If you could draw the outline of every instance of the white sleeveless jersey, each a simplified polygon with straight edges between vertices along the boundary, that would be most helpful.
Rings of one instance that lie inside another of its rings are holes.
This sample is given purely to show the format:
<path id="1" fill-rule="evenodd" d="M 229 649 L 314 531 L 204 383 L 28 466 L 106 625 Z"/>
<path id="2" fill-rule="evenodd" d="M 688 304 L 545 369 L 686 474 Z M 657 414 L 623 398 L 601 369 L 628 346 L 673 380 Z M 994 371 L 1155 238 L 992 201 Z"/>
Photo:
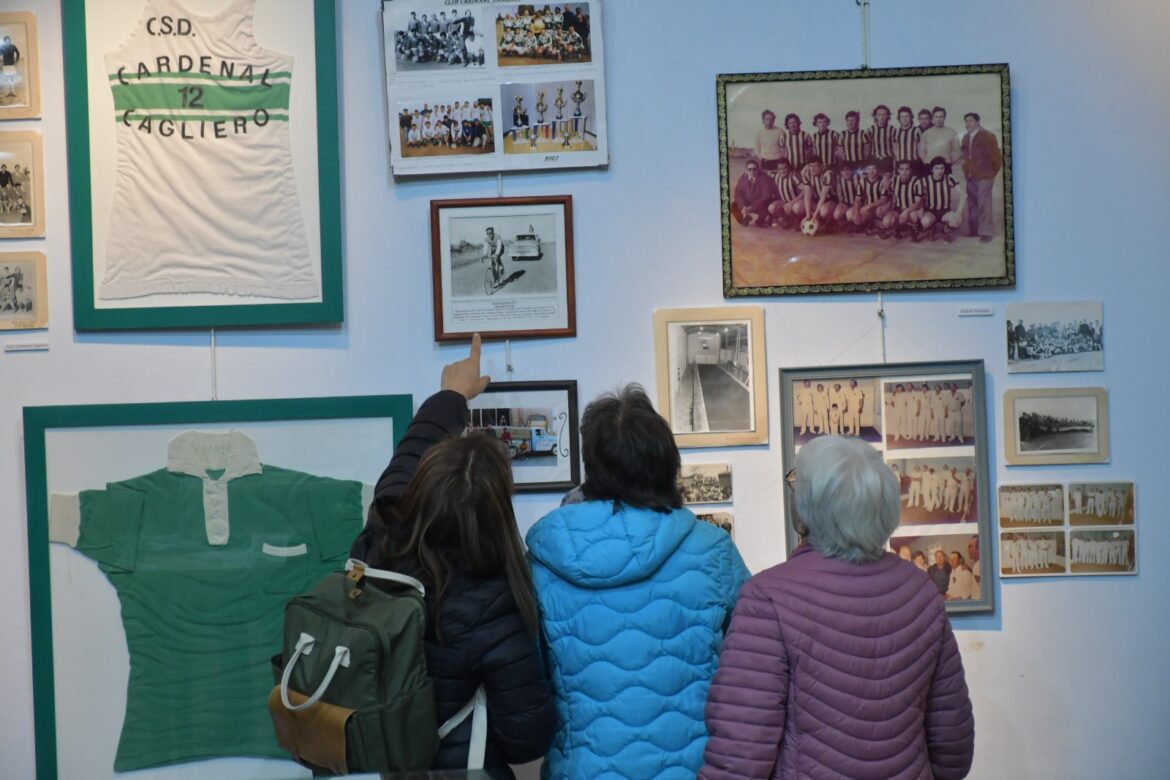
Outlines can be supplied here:
<path id="1" fill-rule="evenodd" d="M 310 255 L 294 177 L 288 130 L 293 57 L 259 47 L 253 35 L 253 0 L 230 0 L 224 9 L 208 16 L 192 13 L 175 0 L 146 0 L 143 12 L 127 42 L 105 56 L 114 101 L 118 157 L 105 269 L 99 293 L 102 299 L 120 299 L 159 293 L 216 293 L 295 299 L 315 298 L 321 290 Z"/>

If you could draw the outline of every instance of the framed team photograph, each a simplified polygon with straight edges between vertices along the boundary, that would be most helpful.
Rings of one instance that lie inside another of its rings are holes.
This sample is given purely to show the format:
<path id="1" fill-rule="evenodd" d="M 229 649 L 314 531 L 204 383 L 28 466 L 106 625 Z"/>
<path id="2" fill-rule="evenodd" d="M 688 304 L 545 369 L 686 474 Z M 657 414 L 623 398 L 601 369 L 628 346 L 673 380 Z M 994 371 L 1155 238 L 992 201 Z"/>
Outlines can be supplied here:
<path id="1" fill-rule="evenodd" d="M 0 238 L 31 238 L 45 236 L 44 190 L 44 173 L 41 133 L 32 131 L 0 131 Z"/>
<path id="2" fill-rule="evenodd" d="M 320 324 L 343 322 L 342 249 L 336 0 L 257 0 L 253 3 L 195 1 L 191 14 L 162 13 L 145 0 L 63 0 L 65 85 L 75 329 L 80 331 Z"/>
<path id="3" fill-rule="evenodd" d="M 1070 575 L 1137 574 L 1137 544 L 1135 528 L 1088 530 L 1073 530 L 1069 532 Z"/>
<path id="4" fill-rule="evenodd" d="M 494 115 L 491 96 L 469 97 L 465 91 L 453 98 L 445 96 L 438 100 L 412 100 L 399 103 L 397 113 L 399 122 L 398 145 L 404 157 L 427 157 L 492 154 L 494 147 Z"/>
<path id="5" fill-rule="evenodd" d="M 579 152 L 596 152 L 599 143 L 596 125 L 596 90 L 593 80 L 508 83 L 502 85 L 502 105 L 511 111 L 510 122 L 503 126 L 503 150 L 506 155 L 545 154 L 565 154 Z"/>
<path id="6" fill-rule="evenodd" d="M 0 120 L 37 118 L 40 114 L 39 65 L 36 17 L 32 12 L 6 12 L 0 12 Z"/>
<path id="7" fill-rule="evenodd" d="M 729 503 L 733 501 L 732 473 L 730 463 L 682 463 L 678 483 L 686 505 Z"/>
<path id="8" fill-rule="evenodd" d="M 669 421 L 678 447 L 720 447 L 768 443 L 768 428 L 763 309 L 758 307 L 719 307 L 688 309 L 663 309 L 654 312 L 654 326 L 657 379 L 658 411 Z"/>
<path id="9" fill-rule="evenodd" d="M 1055 526 L 1063 526 L 1065 506 L 1063 484 L 1010 484 L 998 486 L 999 497 L 998 506 L 999 525 L 1001 529 L 1017 528 L 1026 529 Z"/>
<path id="10" fill-rule="evenodd" d="M 1004 436 L 1005 458 L 1008 465 L 1041 465 L 1109 462 L 1110 456 L 1107 392 L 1105 388 L 1083 387 L 1073 388 L 1013 389 L 1004 393 Z"/>
<path id="11" fill-rule="evenodd" d="M 1000 575 L 1005 578 L 1020 577 L 1034 577 L 1066 575 L 1069 571 L 1069 561 L 1066 546 L 1066 536 L 1062 528 L 1049 531 L 1035 531 L 1025 530 L 1001 531 L 1000 536 Z"/>
<path id="12" fill-rule="evenodd" d="M 25 330 L 46 328 L 48 324 L 46 257 L 40 252 L 14 253 L 0 253 L 0 330 Z"/>
<path id="13" fill-rule="evenodd" d="M 576 336 L 576 316 L 573 253 L 572 199 L 571 195 L 441 200 L 431 201 L 431 235 L 435 341 L 468 341 L 478 331 L 485 340 L 497 339 Z"/>
<path id="14" fill-rule="evenodd" d="M 1103 322 L 1102 303 L 1098 301 L 1076 302 L 1041 302 L 1006 304 L 1008 373 L 1091 371 L 1104 371 Z"/>
<path id="15" fill-rule="evenodd" d="M 1009 68 L 1007 64 L 718 75 L 716 80 L 725 297 L 785 295 L 865 291 L 1003 287 L 1015 286 Z"/>
<path id="16" fill-rule="evenodd" d="M 469 430 L 479 430 L 499 439 L 505 446 L 511 459 L 515 491 L 521 493 L 566 492 L 580 484 L 580 467 L 576 380 L 563 381 L 492 382 L 484 392 L 469 401 L 470 415 Z"/>
<path id="17" fill-rule="evenodd" d="M 557 4 L 527 3 L 494 5 L 496 34 L 497 62 L 502 67 L 533 67 L 590 62 L 592 58 L 590 2 Z"/>
<path id="18" fill-rule="evenodd" d="M 413 416 L 410 395 L 71 406 L 26 407 L 23 412 L 36 766 L 39 780 L 85 780 L 205 778 L 228 780 L 303 776 L 307 774 L 278 743 L 265 702 L 273 688 L 271 656 L 280 646 L 284 604 L 346 564 L 352 542 L 363 526 L 376 483 Z"/>
<path id="19" fill-rule="evenodd" d="M 401 74 L 417 73 L 459 74 L 483 69 L 488 62 L 493 42 L 488 8 L 471 6 L 452 8 L 425 2 L 415 3 L 406 0 L 387 4 L 383 18 L 386 52 L 390 58 L 386 66 Z"/>
<path id="20" fill-rule="evenodd" d="M 982 555 L 983 545 L 978 534 L 952 533 L 917 535 L 910 531 L 904 533 L 900 531 L 889 541 L 889 549 L 903 559 L 911 562 L 928 575 L 947 601 L 949 611 L 960 611 L 972 602 L 982 602 L 985 590 L 992 590 L 993 567 L 983 565 L 983 560 L 991 560 Z"/>
<path id="21" fill-rule="evenodd" d="M 1080 526 L 1133 525 L 1135 521 L 1135 499 L 1133 482 L 1076 482 L 1068 484 L 1068 517 L 1070 526 Z"/>
<path id="22" fill-rule="evenodd" d="M 945 596 L 951 588 L 951 569 L 957 571 L 947 610 L 954 612 L 986 612 L 994 610 L 994 588 L 980 585 L 993 570 L 991 563 L 981 568 L 971 561 L 993 561 L 994 540 L 984 366 L 983 360 L 782 368 L 779 372 L 782 465 L 776 479 L 794 467 L 800 448 L 819 435 L 858 437 L 878 450 L 898 481 L 901 519 L 892 537 L 890 550 L 913 557 L 916 550 L 922 553 L 923 570 L 936 564 L 934 552 L 941 549 L 944 559 L 938 568 L 948 570 L 945 579 L 940 574 L 937 583 Z M 801 542 L 791 521 L 794 512 L 792 491 L 784 491 L 786 549 L 790 552 Z M 960 553 L 960 564 L 972 573 L 970 579 L 949 559 L 953 551 Z"/>

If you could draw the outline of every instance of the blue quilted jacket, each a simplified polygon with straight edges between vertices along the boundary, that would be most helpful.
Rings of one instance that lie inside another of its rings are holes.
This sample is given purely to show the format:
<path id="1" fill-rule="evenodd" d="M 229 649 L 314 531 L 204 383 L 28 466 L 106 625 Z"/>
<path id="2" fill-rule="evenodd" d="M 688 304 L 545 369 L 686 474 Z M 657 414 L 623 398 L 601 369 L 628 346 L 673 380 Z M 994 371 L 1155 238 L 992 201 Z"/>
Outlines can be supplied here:
<path id="1" fill-rule="evenodd" d="M 602 778 L 694 778 L 701 766 L 707 737 L 703 710 L 723 638 L 739 589 L 750 576 L 728 534 L 681 508 L 668 514 L 627 507 L 615 513 L 612 502 L 591 501 L 559 507 L 534 525 L 526 537 L 548 644 L 553 683 L 561 725 L 543 766 L 543 777 L 574 780 Z"/>

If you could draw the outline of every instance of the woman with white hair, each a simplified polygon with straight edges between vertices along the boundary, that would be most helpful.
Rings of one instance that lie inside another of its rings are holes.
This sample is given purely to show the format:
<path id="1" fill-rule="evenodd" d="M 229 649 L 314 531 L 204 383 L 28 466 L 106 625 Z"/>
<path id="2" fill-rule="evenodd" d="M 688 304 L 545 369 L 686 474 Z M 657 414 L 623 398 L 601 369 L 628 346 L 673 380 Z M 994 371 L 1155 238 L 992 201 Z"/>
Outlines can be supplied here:
<path id="1" fill-rule="evenodd" d="M 900 520 L 899 485 L 878 451 L 859 439 L 826 436 L 802 446 L 787 481 L 795 496 L 794 528 L 803 540 L 786 562 L 754 576 L 741 591 L 707 700 L 706 717 L 709 735 L 701 779 L 842 776 L 854 778 L 964 778 L 973 759 L 974 723 L 961 660 L 939 590 L 921 569 L 884 549 Z"/>

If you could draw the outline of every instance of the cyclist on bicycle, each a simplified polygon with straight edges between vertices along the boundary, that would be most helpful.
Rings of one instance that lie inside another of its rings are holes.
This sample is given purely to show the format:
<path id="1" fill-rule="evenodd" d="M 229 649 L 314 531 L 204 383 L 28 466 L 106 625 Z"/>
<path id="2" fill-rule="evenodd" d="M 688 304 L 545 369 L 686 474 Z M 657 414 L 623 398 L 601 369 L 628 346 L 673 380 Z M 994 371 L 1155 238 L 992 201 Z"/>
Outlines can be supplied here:
<path id="1" fill-rule="evenodd" d="M 503 262 L 504 240 L 496 235 L 493 227 L 487 227 L 484 245 L 484 254 L 480 261 L 490 258 L 494 282 L 498 287 L 504 276 L 504 266 Z"/>

